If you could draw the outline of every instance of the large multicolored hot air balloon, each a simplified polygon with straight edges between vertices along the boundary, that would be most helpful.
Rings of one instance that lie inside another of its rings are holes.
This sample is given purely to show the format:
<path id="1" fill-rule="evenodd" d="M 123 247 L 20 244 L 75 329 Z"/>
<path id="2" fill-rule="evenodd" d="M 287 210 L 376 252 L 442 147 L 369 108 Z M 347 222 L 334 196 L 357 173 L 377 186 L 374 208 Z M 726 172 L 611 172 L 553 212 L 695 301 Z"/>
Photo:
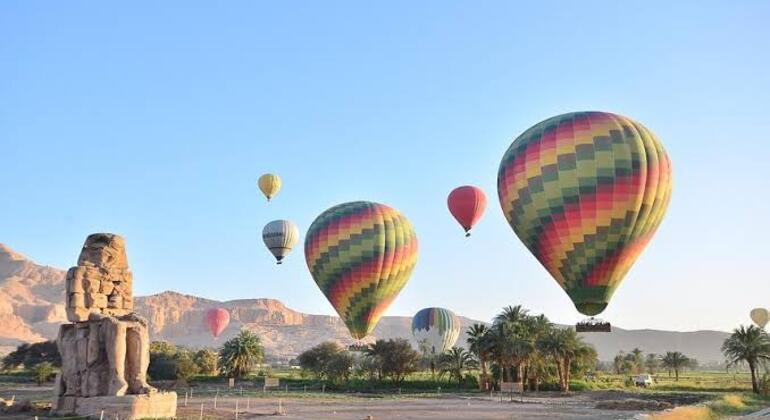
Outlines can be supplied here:
<path id="1" fill-rule="evenodd" d="M 589 316 L 597 315 L 605 309 L 615 290 L 658 228 L 666 211 L 672 191 L 671 164 L 662 144 L 652 132 L 634 120 L 619 115 L 603 112 L 576 112 L 550 118 L 528 129 L 514 141 L 503 157 L 498 174 L 498 194 L 504 214 L 516 234 L 571 298 L 579 312 Z"/>
<path id="2" fill-rule="evenodd" d="M 263 175 L 259 178 L 257 183 L 260 190 L 264 194 L 269 202 L 279 191 L 282 185 L 281 178 L 277 175 L 268 173 Z"/>
<path id="3" fill-rule="evenodd" d="M 448 208 L 454 217 L 464 229 L 466 233 L 466 237 L 470 235 L 470 230 L 483 214 L 486 207 L 486 197 L 484 193 L 480 188 L 473 186 L 461 186 L 453 190 L 449 195 L 447 201 Z"/>
<path id="4" fill-rule="evenodd" d="M 760 328 L 764 328 L 767 324 L 770 319 L 770 311 L 764 308 L 755 308 L 750 311 L 750 316 L 753 322 Z"/>
<path id="5" fill-rule="evenodd" d="M 425 308 L 416 313 L 412 319 L 412 332 L 414 337 L 421 346 L 425 345 L 432 354 L 442 354 L 452 348 L 458 340 L 460 333 L 460 324 L 459 320 L 454 313 L 447 309 L 435 307 Z"/>
<path id="6" fill-rule="evenodd" d="M 417 238 L 409 221 L 396 210 L 386 205 L 363 201 L 358 201 L 338 205 L 327 210 L 317 217 L 308 230 L 305 240 L 305 254 L 307 265 L 317 285 L 330 302 L 346 325 L 354 338 L 362 339 L 371 332 L 383 314 L 407 282 L 417 261 L 418 249 Z"/>
<path id="7" fill-rule="evenodd" d="M 262 233 L 263 240 L 268 249 L 276 257 L 277 264 L 281 264 L 284 258 L 293 248 L 299 240 L 299 231 L 295 224 L 287 220 L 275 220 L 264 226 Z"/>
<path id="8" fill-rule="evenodd" d="M 225 329 L 228 325 L 230 321 L 230 315 L 228 311 L 224 309 L 220 308 L 212 308 L 207 311 L 204 318 L 206 325 L 211 333 L 215 338 L 219 336 Z"/>

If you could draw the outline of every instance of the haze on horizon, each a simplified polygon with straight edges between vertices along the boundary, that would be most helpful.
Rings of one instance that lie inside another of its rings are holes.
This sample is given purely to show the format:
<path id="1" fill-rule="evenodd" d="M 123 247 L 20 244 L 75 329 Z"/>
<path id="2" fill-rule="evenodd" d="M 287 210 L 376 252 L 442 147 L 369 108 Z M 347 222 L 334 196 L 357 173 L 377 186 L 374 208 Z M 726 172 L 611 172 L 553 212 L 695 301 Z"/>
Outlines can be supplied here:
<path id="1" fill-rule="evenodd" d="M 233 2 L 217 8 L 194 2 L 99 4 L 84 2 L 38 3 L 11 1 L 0 4 L 0 179 L 4 180 L 0 213 L 0 241 L 40 263 L 66 268 L 72 265 L 87 234 L 104 230 L 125 236 L 138 296 L 170 290 L 221 300 L 272 297 L 301 312 L 335 314 L 307 272 L 301 245 L 278 267 L 261 242 L 262 225 L 279 217 L 294 220 L 303 235 L 316 215 L 334 204 L 363 198 L 395 206 L 412 221 L 420 241 L 420 259 L 410 281 L 386 315 L 411 315 L 425 306 L 443 306 L 470 318 L 488 320 L 505 305 L 520 304 L 561 324 L 583 319 L 564 293 L 510 230 L 497 202 L 496 175 L 502 155 L 518 133 L 547 117 L 576 110 L 604 110 L 626 115 L 643 123 L 661 138 L 674 165 L 674 194 L 664 222 L 601 316 L 619 327 L 676 330 L 729 329 L 748 321 L 750 308 L 770 305 L 770 282 L 767 273 L 770 201 L 768 93 L 770 89 L 769 4 L 704 2 L 586 3 L 552 2 L 526 6 L 504 2 L 470 4 L 435 2 L 370 5 L 330 2 L 286 5 Z M 468 240 L 446 210 L 446 194 L 462 183 L 481 186 L 489 199 L 487 211 Z M 254 184 L 263 172 L 280 173 L 285 185 L 275 201 L 267 205 Z"/>

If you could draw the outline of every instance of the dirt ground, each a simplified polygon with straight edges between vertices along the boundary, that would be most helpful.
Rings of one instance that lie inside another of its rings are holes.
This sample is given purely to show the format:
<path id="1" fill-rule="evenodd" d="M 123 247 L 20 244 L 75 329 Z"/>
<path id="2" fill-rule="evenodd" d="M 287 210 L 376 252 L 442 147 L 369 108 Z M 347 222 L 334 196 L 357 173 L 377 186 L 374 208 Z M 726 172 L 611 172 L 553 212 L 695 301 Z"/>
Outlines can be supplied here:
<path id="1" fill-rule="evenodd" d="M 236 404 L 238 408 L 238 419 L 252 419 L 270 417 L 290 419 L 367 419 L 369 415 L 373 419 L 642 419 L 646 411 L 599 410 L 595 408 L 597 403 L 604 400 L 651 399 L 670 402 L 676 405 L 697 403 L 707 397 L 696 394 L 644 394 L 604 391 L 576 393 L 566 396 L 556 393 L 530 393 L 523 397 L 515 397 L 513 402 L 506 395 L 501 402 L 499 395 L 494 396 L 474 394 L 463 395 L 449 394 L 438 396 L 384 396 L 334 394 L 303 396 L 280 394 L 256 397 L 222 396 L 217 399 L 217 406 L 215 410 L 212 395 L 190 397 L 185 406 L 183 393 L 179 398 L 177 415 L 181 419 L 201 419 L 201 406 L 204 419 L 234 419 Z M 50 388 L 16 386 L 0 388 L 0 397 L 7 398 L 15 394 L 16 400 L 31 399 L 47 399 L 50 394 Z M 45 412 L 0 416 L 11 419 L 28 419 L 36 415 L 40 418 L 47 418 Z M 276 415 L 281 410 L 285 412 L 283 416 Z"/>

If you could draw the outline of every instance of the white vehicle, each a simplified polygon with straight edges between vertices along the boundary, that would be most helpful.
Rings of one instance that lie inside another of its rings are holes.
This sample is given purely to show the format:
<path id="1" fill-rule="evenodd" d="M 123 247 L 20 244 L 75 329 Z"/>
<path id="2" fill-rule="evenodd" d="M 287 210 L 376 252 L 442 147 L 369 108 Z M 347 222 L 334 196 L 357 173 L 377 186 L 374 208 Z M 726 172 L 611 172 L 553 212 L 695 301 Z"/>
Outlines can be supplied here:
<path id="1" fill-rule="evenodd" d="M 636 376 L 632 378 L 635 386 L 648 387 L 653 385 L 653 379 L 651 375 L 647 374 L 642 374 Z"/>

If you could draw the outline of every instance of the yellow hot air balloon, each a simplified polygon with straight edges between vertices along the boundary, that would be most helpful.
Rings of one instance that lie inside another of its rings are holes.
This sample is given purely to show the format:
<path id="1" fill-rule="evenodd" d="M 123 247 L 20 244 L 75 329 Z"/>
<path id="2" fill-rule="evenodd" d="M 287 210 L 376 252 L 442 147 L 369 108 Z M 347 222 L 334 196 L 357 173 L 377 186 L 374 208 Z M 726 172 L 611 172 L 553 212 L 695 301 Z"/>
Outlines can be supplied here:
<path id="1" fill-rule="evenodd" d="M 261 176 L 258 180 L 258 187 L 266 197 L 269 202 L 279 191 L 282 185 L 280 177 L 277 175 L 268 173 Z"/>
<path id="2" fill-rule="evenodd" d="M 760 328 L 764 328 L 770 319 L 770 313 L 767 309 L 763 308 L 755 308 L 750 311 L 750 316 L 753 322 Z"/>

